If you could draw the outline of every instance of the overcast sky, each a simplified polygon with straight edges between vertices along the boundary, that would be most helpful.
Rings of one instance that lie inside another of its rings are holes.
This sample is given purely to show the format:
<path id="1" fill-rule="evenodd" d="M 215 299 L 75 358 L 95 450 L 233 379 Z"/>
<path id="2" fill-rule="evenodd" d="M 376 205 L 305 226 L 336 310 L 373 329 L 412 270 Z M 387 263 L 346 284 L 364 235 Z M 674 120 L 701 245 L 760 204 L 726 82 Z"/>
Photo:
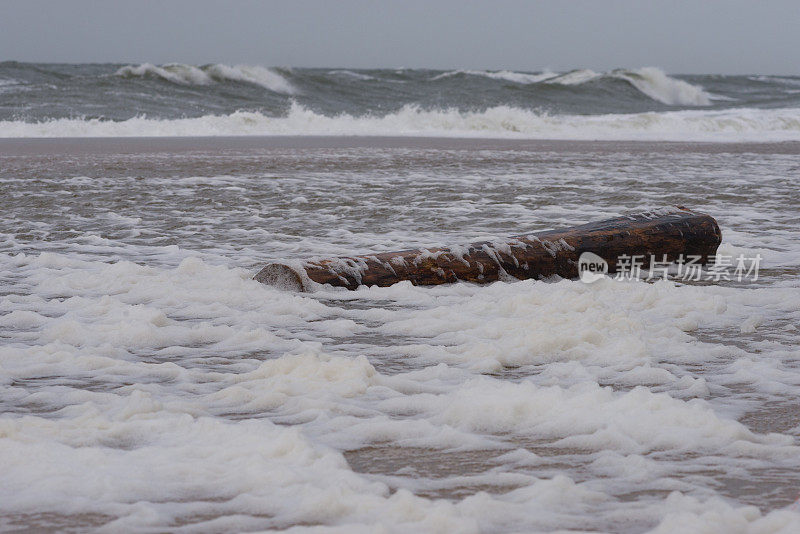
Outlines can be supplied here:
<path id="1" fill-rule="evenodd" d="M 348 0 L 217 1 L 209 0 L 118 1 L 0 0 L 0 60 L 59 62 L 245 63 L 269 66 L 470 68 L 526 70 L 658 66 L 672 73 L 767 73 L 800 74 L 800 0 L 701 0 L 683 1 L 583 0 L 579 1 L 465 0 L 411 0 L 388 2 Z"/>

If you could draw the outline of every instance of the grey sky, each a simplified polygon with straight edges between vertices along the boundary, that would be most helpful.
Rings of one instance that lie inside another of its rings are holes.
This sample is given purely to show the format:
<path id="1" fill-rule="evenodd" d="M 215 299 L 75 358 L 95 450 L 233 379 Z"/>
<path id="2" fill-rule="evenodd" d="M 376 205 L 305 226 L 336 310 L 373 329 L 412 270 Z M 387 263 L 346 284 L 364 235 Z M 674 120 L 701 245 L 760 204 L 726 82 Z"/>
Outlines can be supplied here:
<path id="1" fill-rule="evenodd" d="M 482 68 L 523 70 L 657 66 L 674 73 L 769 73 L 800 74 L 800 0 L 743 0 L 643 1 L 621 0 L 541 1 L 499 0 L 482 2 L 446 0 L 380 2 L 351 0 L 215 1 L 210 0 L 140 1 L 87 1 L 0 0 L 0 60 L 63 62 L 242 63 L 270 66 Z"/>

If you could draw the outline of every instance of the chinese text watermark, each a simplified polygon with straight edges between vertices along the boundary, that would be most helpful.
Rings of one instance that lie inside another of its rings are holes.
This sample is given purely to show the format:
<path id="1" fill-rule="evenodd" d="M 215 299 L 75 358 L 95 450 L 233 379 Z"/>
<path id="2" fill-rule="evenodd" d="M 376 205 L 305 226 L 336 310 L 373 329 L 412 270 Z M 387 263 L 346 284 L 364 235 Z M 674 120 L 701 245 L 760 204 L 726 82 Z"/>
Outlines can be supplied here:
<path id="1" fill-rule="evenodd" d="M 665 254 L 660 258 L 654 255 L 622 255 L 617 258 L 615 273 L 613 278 L 617 280 L 640 280 L 649 281 L 669 278 L 686 281 L 708 281 L 712 282 L 729 281 L 758 280 L 760 266 L 762 259 L 761 255 L 749 256 L 741 254 L 735 256 L 718 254 L 710 258 L 706 265 L 701 264 L 702 259 L 700 255 L 681 255 L 670 261 Z M 604 277 L 609 271 L 608 263 L 602 257 L 590 252 L 585 252 L 579 257 L 578 270 L 581 281 L 591 283 Z"/>

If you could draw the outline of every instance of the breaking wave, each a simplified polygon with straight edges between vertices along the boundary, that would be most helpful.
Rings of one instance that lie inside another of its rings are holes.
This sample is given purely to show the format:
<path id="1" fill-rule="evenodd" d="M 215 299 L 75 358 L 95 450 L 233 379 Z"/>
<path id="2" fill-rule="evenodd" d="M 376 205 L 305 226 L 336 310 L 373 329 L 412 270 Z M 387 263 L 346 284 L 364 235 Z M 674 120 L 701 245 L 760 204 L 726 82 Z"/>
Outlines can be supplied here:
<path id="1" fill-rule="evenodd" d="M 706 106 L 711 104 L 712 96 L 701 87 L 669 76 L 660 69 L 653 67 L 644 67 L 639 69 L 618 69 L 604 73 L 599 73 L 589 69 L 579 69 L 560 74 L 545 71 L 540 73 L 526 73 L 510 71 L 490 71 L 460 70 L 450 71 L 434 76 L 432 80 L 442 79 L 459 75 L 481 76 L 494 79 L 499 79 L 521 84 L 533 84 L 542 83 L 575 86 L 598 80 L 620 80 L 625 81 L 647 97 L 668 105 Z"/>
<path id="2" fill-rule="evenodd" d="M 358 80 L 368 81 L 369 80 L 373 80 L 377 79 L 373 76 L 362 73 L 355 72 L 351 70 L 343 69 L 339 69 L 328 72 L 328 74 L 333 75 L 351 78 Z"/>
<path id="3" fill-rule="evenodd" d="M 500 71 L 461 70 L 455 70 L 442 73 L 430 79 L 433 81 L 460 75 L 479 76 L 495 79 L 504 80 L 521 84 L 525 84 L 538 83 L 558 75 L 551 72 L 531 73 L 527 73 L 504 70 Z"/>
<path id="4" fill-rule="evenodd" d="M 683 105 L 706 106 L 711 104 L 711 95 L 698 86 L 670 77 L 658 68 L 646 67 L 635 70 L 623 70 L 613 71 L 610 76 L 624 80 L 646 95 L 653 99 L 669 105 Z"/>
<path id="5" fill-rule="evenodd" d="M 160 66 L 148 63 L 137 65 L 128 65 L 117 70 L 115 75 L 123 77 L 153 77 L 162 79 L 172 83 L 184 85 L 209 85 L 216 82 L 232 81 L 249 83 L 263 87 L 271 91 L 290 95 L 297 93 L 296 89 L 281 75 L 270 69 L 259 66 L 214 64 L 206 65 L 199 67 L 191 65 L 173 63 Z"/>
<path id="6" fill-rule="evenodd" d="M 285 116 L 269 116 L 258 112 L 240 111 L 227 115 L 210 115 L 172 120 L 137 117 L 123 121 L 68 119 L 57 119 L 33 123 L 18 121 L 0 121 L 0 137 L 96 137 L 279 135 L 439 136 L 450 137 L 594 140 L 655 140 L 737 142 L 800 141 L 800 108 L 770 109 L 685 110 L 681 111 L 594 115 L 554 115 L 508 106 L 496 106 L 483 111 L 462 111 L 455 109 L 424 109 L 410 104 L 394 112 L 382 116 L 341 114 L 326 117 L 294 102 Z"/>
<path id="7" fill-rule="evenodd" d="M 598 78 L 602 77 L 602 74 L 601 74 L 589 69 L 579 69 L 571 71 L 553 77 L 547 80 L 550 84 L 569 85 L 580 85 Z"/>

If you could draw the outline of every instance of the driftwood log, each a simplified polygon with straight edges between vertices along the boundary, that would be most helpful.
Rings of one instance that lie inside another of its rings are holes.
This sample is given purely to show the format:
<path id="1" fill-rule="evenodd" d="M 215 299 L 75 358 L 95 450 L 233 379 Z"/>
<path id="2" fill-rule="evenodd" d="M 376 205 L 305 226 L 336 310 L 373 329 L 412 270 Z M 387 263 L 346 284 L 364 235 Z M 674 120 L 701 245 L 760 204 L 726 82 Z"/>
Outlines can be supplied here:
<path id="1" fill-rule="evenodd" d="M 680 207 L 614 218 L 564 229 L 552 230 L 514 237 L 502 242 L 479 242 L 464 246 L 410 250 L 340 258 L 312 260 L 295 264 L 273 263 L 266 266 L 254 277 L 257 281 L 292 290 L 308 290 L 316 283 L 355 289 L 362 285 L 388 286 L 407 279 L 415 285 L 434 285 L 462 281 L 486 283 L 506 277 L 521 279 L 544 278 L 556 275 L 566 278 L 578 277 L 577 261 L 582 252 L 593 252 L 608 262 L 608 272 L 615 273 L 620 256 L 642 256 L 642 267 L 647 267 L 652 256 L 658 260 L 675 261 L 681 256 L 699 256 L 702 265 L 714 256 L 721 241 L 721 233 L 714 218 Z"/>

